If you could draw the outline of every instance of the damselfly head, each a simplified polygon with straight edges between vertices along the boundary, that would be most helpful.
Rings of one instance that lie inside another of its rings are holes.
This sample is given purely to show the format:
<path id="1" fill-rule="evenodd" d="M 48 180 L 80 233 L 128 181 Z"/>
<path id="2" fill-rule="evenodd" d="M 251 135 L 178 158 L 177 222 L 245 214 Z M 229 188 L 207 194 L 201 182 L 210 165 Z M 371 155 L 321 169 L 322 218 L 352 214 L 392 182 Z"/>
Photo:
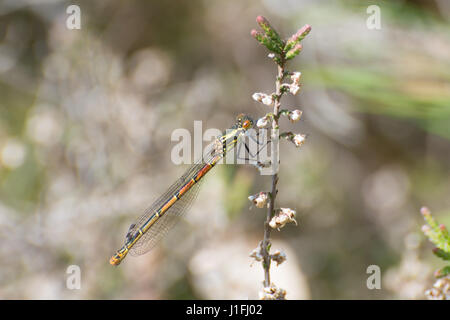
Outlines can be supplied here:
<path id="1" fill-rule="evenodd" d="M 254 123 L 254 120 L 250 117 L 247 115 L 243 114 L 239 114 L 236 119 L 237 121 L 237 126 L 238 128 L 242 128 L 246 130 L 252 128 Z"/>

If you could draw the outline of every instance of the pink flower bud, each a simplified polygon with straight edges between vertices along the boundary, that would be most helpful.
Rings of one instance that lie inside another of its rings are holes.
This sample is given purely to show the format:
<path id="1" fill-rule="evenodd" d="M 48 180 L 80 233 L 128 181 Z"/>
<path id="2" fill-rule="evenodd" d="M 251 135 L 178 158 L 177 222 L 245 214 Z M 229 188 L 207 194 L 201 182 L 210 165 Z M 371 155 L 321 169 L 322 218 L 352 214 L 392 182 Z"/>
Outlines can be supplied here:
<path id="1" fill-rule="evenodd" d="M 422 207 L 420 211 L 422 215 L 426 216 L 431 214 L 430 210 L 426 207 Z"/>
<path id="2" fill-rule="evenodd" d="M 268 24 L 268 23 L 267 19 L 263 16 L 259 15 L 258 17 L 257 15 L 256 22 L 261 25 L 262 24 Z"/>
<path id="3" fill-rule="evenodd" d="M 293 41 L 296 42 L 302 39 L 311 31 L 311 26 L 307 24 L 306 24 L 293 35 L 289 40 L 289 41 Z"/>

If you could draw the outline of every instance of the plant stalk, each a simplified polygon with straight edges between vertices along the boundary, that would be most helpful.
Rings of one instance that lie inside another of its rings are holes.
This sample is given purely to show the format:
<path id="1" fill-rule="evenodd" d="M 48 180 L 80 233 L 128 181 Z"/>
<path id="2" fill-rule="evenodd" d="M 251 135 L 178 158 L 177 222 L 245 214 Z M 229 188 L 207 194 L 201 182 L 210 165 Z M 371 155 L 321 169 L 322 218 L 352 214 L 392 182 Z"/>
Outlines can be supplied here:
<path id="1" fill-rule="evenodd" d="M 269 287 L 271 283 L 270 278 L 270 269 L 271 261 L 269 252 L 270 248 L 270 238 L 271 228 L 269 224 L 274 214 L 275 202 L 277 191 L 278 174 L 277 172 L 272 175 L 272 185 L 270 193 L 269 204 L 264 229 L 264 236 L 262 244 L 262 250 L 264 274 L 264 287 Z M 279 124 L 278 126 L 279 113 L 281 104 L 280 100 L 283 93 L 282 90 L 282 84 L 285 74 L 285 61 L 282 56 L 278 65 L 278 72 L 276 80 L 276 97 L 274 105 L 272 121 L 272 135 L 278 132 Z M 278 161 L 279 157 L 275 158 L 272 153 L 272 161 Z M 278 139 L 278 137 L 272 137 L 270 138 L 275 142 L 274 138 Z"/>

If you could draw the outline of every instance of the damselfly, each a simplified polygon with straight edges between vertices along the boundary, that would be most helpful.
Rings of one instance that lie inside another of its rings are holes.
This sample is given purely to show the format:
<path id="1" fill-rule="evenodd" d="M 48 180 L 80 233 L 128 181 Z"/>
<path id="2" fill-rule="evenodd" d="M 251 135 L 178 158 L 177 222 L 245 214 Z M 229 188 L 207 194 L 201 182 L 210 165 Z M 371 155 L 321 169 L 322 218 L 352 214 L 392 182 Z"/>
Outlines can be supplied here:
<path id="1" fill-rule="evenodd" d="M 225 156 L 227 152 L 235 147 L 238 142 L 253 125 L 253 120 L 249 117 L 245 115 L 238 115 L 236 124 L 213 142 L 204 154 L 203 158 L 190 166 L 180 179 L 179 179 L 142 214 L 130 227 L 126 236 L 124 245 L 116 254 L 111 257 L 110 264 L 117 265 L 124 259 L 129 252 L 133 255 L 140 255 L 146 253 L 156 245 L 187 210 L 198 193 L 199 185 L 199 181 Z"/>

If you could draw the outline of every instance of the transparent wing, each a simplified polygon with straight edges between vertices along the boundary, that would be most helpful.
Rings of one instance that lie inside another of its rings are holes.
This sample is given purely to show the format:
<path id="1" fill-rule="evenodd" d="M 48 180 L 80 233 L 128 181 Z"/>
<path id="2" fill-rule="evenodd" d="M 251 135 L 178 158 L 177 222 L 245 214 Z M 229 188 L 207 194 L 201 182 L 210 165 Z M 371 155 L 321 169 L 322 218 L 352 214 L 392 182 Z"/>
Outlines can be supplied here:
<path id="1" fill-rule="evenodd" d="M 161 216 L 139 240 L 134 245 L 130 250 L 131 255 L 141 255 L 147 252 L 153 248 L 168 232 L 180 219 L 188 210 L 197 196 L 200 188 L 201 180 L 196 183 Z M 212 143 L 208 148 L 203 159 L 194 164 L 161 196 L 131 225 L 126 236 L 125 242 L 137 232 L 152 216 L 160 208 L 179 191 L 178 190 L 194 177 L 216 154 L 216 148 Z"/>
<path id="2" fill-rule="evenodd" d="M 191 189 L 171 206 L 164 215 L 159 218 L 151 227 L 135 244 L 130 250 L 131 255 L 141 255 L 149 251 L 161 240 L 189 209 L 197 196 L 200 188 L 200 182 L 197 182 Z"/>

